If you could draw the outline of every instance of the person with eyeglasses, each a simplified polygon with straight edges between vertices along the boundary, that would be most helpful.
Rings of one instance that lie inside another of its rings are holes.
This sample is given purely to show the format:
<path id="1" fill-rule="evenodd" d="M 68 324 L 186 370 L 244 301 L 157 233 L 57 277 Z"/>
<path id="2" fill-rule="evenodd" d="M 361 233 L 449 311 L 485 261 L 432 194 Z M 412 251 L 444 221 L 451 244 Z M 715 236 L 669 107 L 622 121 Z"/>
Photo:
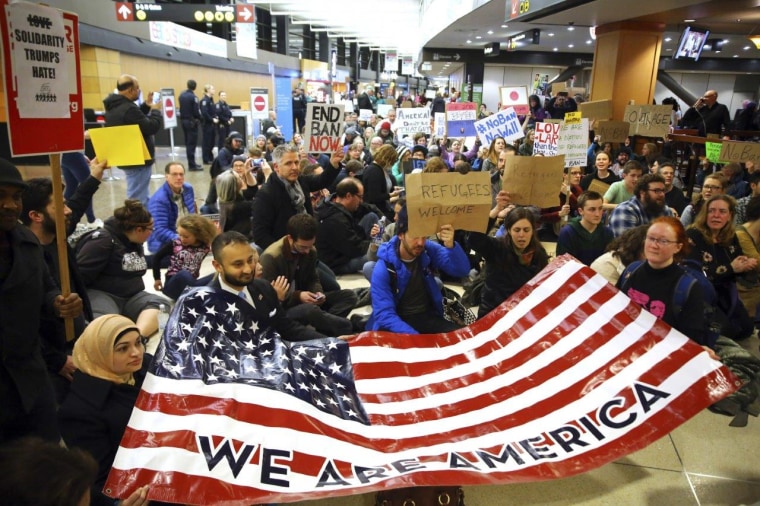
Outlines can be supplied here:
<path id="1" fill-rule="evenodd" d="M 728 182 L 722 173 L 717 172 L 712 174 L 707 175 L 701 189 L 699 196 L 695 202 L 686 206 L 680 218 L 683 225 L 686 227 L 690 226 L 703 207 L 705 202 L 715 195 L 723 195 Z"/>
<path id="2" fill-rule="evenodd" d="M 687 258 L 697 262 L 714 287 L 717 297 L 717 313 L 721 327 L 721 334 L 734 340 L 742 340 L 750 337 L 754 331 L 753 321 L 738 297 L 737 282 L 746 276 L 748 280 L 757 275 L 754 271 L 758 264 L 757 260 L 744 254 L 736 234 L 735 223 L 736 204 L 734 199 L 727 195 L 713 195 L 703 206 L 692 225 L 687 230 L 691 251 Z"/>
<path id="3" fill-rule="evenodd" d="M 94 457 L 98 465 L 97 477 L 90 491 L 90 505 L 114 505 L 114 499 L 105 496 L 102 491 L 146 374 L 151 357 L 145 355 L 145 339 L 133 321 L 121 315 L 111 314 L 94 319 L 87 327 L 74 346 L 73 359 L 76 367 L 70 391 L 58 412 L 58 420 L 64 441 L 69 448 L 78 448 L 84 450 Z"/>
<path id="4" fill-rule="evenodd" d="M 730 112 L 726 106 L 717 102 L 718 96 L 718 92 L 714 90 L 708 90 L 705 94 L 696 101 L 693 106 L 689 108 L 683 116 L 683 120 L 684 125 L 690 125 L 696 127 L 699 131 L 699 135 L 704 136 L 708 134 L 713 134 L 722 135 L 726 141 L 730 138 L 723 133 L 728 133 L 731 123 Z"/>
<path id="5" fill-rule="evenodd" d="M 644 243 L 644 260 L 630 263 L 618 281 L 616 286 L 634 302 L 699 344 L 708 348 L 712 347 L 705 308 L 705 294 L 701 283 L 678 263 L 689 253 L 690 245 L 684 227 L 676 217 L 660 217 L 653 220 L 646 231 Z M 678 293 L 681 287 L 686 287 L 683 294 Z"/>
<path id="6" fill-rule="evenodd" d="M 665 180 L 660 174 L 646 174 L 639 179 L 635 187 L 634 197 L 618 205 L 613 211 L 610 217 L 609 225 L 615 237 L 619 237 L 625 231 L 640 225 L 647 224 L 661 216 L 673 216 L 673 211 L 665 204 Z"/>
<path id="7" fill-rule="evenodd" d="M 148 268 L 143 246 L 155 229 L 151 213 L 137 200 L 127 199 L 122 207 L 115 209 L 114 215 L 106 220 L 102 229 L 98 229 L 82 237 L 77 245 L 77 263 L 91 303 L 93 315 L 97 317 L 109 314 L 121 314 L 133 320 L 143 336 L 152 336 L 158 329 L 158 313 L 161 305 L 169 305 L 170 301 L 164 297 L 145 291 L 144 276 Z"/>

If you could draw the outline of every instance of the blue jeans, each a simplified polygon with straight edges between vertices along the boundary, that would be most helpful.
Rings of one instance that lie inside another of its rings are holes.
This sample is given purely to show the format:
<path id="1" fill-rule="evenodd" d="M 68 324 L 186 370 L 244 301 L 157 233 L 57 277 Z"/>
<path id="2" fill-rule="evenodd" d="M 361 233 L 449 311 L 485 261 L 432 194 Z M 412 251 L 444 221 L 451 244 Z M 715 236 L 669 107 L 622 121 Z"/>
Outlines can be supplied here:
<path id="1" fill-rule="evenodd" d="M 61 159 L 61 167 L 66 186 L 64 190 L 64 199 L 67 200 L 73 196 L 79 184 L 88 178 L 90 174 L 89 165 L 84 155 L 80 152 L 70 152 L 68 153 L 63 153 Z M 95 217 L 92 205 L 90 201 L 85 211 L 88 222 L 91 223 L 95 221 Z"/>
<path id="2" fill-rule="evenodd" d="M 127 190 L 126 195 L 127 199 L 135 199 L 140 200 L 147 208 L 149 196 L 149 187 L 151 178 L 152 164 L 148 165 L 138 166 L 124 170 L 127 182 Z"/>

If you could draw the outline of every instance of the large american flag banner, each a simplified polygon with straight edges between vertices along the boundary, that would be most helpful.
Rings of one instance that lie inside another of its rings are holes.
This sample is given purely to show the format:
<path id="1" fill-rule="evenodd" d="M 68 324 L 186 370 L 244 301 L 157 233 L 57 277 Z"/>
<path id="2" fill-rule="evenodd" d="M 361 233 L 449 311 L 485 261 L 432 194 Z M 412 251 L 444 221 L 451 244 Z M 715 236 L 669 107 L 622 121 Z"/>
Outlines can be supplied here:
<path id="1" fill-rule="evenodd" d="M 194 289 L 178 300 L 119 449 L 104 492 L 122 498 L 138 487 L 150 483 L 149 499 L 190 504 L 243 504 L 293 501 L 368 492 L 401 486 L 489 484 L 554 479 L 585 472 L 647 446 L 738 387 L 736 378 L 698 345 L 643 310 L 591 270 L 569 257 L 559 258 L 488 316 L 457 332 L 438 335 L 409 335 L 367 331 L 348 342 L 331 339 L 290 344 L 268 329 L 260 329 L 244 301 L 206 287 Z"/>

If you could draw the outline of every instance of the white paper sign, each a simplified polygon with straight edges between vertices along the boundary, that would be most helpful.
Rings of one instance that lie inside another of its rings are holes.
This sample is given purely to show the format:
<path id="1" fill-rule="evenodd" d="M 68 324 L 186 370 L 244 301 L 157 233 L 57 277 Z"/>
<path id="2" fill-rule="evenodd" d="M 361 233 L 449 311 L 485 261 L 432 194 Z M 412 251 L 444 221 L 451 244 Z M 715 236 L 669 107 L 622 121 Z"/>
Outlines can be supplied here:
<path id="1" fill-rule="evenodd" d="M 307 110 L 304 140 L 307 152 L 312 153 L 331 153 L 337 150 L 341 145 L 341 138 L 343 133 L 344 117 L 344 108 L 343 104 L 331 104 L 307 103 Z"/>
<path id="2" fill-rule="evenodd" d="M 359 115 L 358 117 L 359 121 L 364 121 L 369 122 L 373 113 L 373 109 L 359 109 Z"/>
<path id="3" fill-rule="evenodd" d="M 563 123 L 559 131 L 558 146 L 558 153 L 565 156 L 565 167 L 585 166 L 587 163 L 587 157 L 589 129 L 587 118 L 582 118 L 581 123 L 567 124 Z"/>
<path id="4" fill-rule="evenodd" d="M 405 75 L 414 75 L 414 67 L 413 58 L 410 56 L 403 56 L 402 59 L 402 69 L 401 73 Z"/>
<path id="5" fill-rule="evenodd" d="M 484 146 L 490 146 L 491 142 L 497 137 L 503 137 L 506 142 L 510 143 L 525 136 L 520 122 L 514 109 L 512 107 L 499 111 L 494 114 L 476 122 L 475 127 L 479 138 Z"/>
<path id="6" fill-rule="evenodd" d="M 533 150 L 534 155 L 553 156 L 558 156 L 558 149 L 559 133 L 561 125 L 558 123 L 536 122 L 535 127 L 534 147 Z"/>
<path id="7" fill-rule="evenodd" d="M 398 67 L 398 56 L 396 51 L 388 51 L 385 55 L 385 69 L 389 72 L 396 71 Z"/>
<path id="8" fill-rule="evenodd" d="M 394 109 L 394 108 L 393 104 L 387 104 L 383 103 L 383 104 L 378 103 L 377 106 L 377 115 L 383 118 L 387 118 L 390 111 Z"/>
<path id="9" fill-rule="evenodd" d="M 434 130 L 433 135 L 436 137 L 442 137 L 446 135 L 446 113 L 434 113 Z"/>
<path id="10" fill-rule="evenodd" d="M 394 127 L 398 135 L 412 135 L 419 132 L 430 133 L 430 111 L 426 108 L 401 108 L 397 110 L 396 121 Z"/>
<path id="11" fill-rule="evenodd" d="M 70 87 L 69 76 L 70 60 L 75 58 L 74 52 L 67 52 L 63 13 L 57 9 L 34 4 L 20 2 L 5 6 L 10 41 L 5 41 L 10 47 L 12 70 L 18 96 L 16 105 L 20 118 L 70 118 L 69 91 Z"/>

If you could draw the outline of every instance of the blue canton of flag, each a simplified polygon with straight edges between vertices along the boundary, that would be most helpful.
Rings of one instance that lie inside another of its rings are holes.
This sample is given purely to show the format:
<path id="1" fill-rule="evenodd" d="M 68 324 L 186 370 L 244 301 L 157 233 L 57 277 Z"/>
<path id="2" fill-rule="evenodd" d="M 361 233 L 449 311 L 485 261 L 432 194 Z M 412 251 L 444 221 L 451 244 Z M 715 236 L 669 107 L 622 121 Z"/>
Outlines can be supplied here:
<path id="1" fill-rule="evenodd" d="M 208 287 L 200 287 L 188 292 L 179 299 L 169 319 L 162 342 L 156 354 L 151 371 L 154 375 L 171 379 L 202 379 L 206 384 L 227 383 L 245 384 L 277 390 L 291 395 L 311 404 L 320 410 L 348 420 L 369 424 L 367 415 L 358 397 L 353 380 L 353 371 L 347 343 L 335 338 L 324 340 L 292 343 L 284 340 L 271 328 L 260 328 L 252 308 L 247 302 L 226 292 L 218 292 Z"/>

